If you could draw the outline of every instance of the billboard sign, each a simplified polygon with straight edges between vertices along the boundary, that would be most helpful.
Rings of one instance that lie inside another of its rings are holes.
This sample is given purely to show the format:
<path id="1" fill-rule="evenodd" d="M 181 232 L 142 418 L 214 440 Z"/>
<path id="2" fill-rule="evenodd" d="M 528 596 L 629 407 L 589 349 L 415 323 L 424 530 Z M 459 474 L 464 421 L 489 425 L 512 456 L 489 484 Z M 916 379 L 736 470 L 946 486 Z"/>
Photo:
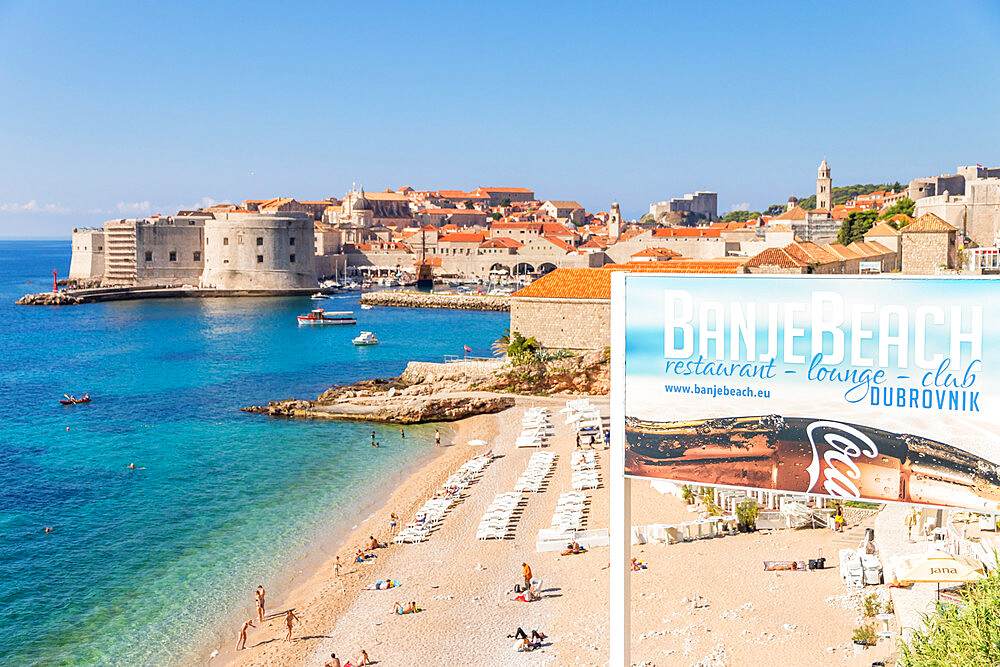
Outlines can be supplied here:
<path id="1" fill-rule="evenodd" d="M 895 501 L 1000 512 L 1000 302 L 996 298 L 997 283 L 989 279 L 658 275 L 627 273 L 612 297 L 624 300 L 625 326 L 624 416 L 625 472 L 627 476 L 875 501 Z"/>

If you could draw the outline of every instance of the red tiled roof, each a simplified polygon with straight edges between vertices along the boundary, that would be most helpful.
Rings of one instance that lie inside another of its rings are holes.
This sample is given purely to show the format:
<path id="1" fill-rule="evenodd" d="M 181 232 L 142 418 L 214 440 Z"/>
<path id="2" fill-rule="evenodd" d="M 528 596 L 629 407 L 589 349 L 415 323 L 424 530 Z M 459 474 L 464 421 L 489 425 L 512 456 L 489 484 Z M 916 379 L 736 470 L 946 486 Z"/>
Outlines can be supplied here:
<path id="1" fill-rule="evenodd" d="M 957 229 L 939 217 L 932 213 L 925 213 L 913 222 L 904 227 L 901 231 L 903 233 L 924 233 L 947 232 L 958 231 Z"/>
<path id="2" fill-rule="evenodd" d="M 610 265 L 599 268 L 560 268 L 535 281 L 514 294 L 513 298 L 610 299 L 611 288 L 611 273 L 622 270 L 641 273 L 737 274 L 748 261 L 744 258 L 727 258 L 716 260 L 688 260 L 682 259 L 654 265 L 644 262 Z"/>
<path id="3" fill-rule="evenodd" d="M 442 243 L 448 242 L 453 243 L 482 243 L 486 237 L 484 234 L 471 232 L 456 232 L 439 237 L 437 242 Z"/>
<path id="4" fill-rule="evenodd" d="M 682 255 L 668 248 L 658 247 L 653 247 L 642 250 L 631 255 L 633 257 L 681 257 Z"/>
<path id="5" fill-rule="evenodd" d="M 515 239 L 507 237 L 497 237 L 495 238 L 489 239 L 480 244 L 480 248 L 520 248 L 523 244 Z"/>
<path id="6" fill-rule="evenodd" d="M 652 235 L 655 238 L 678 237 L 721 237 L 722 230 L 718 228 L 702 228 L 677 227 L 673 228 L 664 228 L 654 229 Z"/>
<path id="7" fill-rule="evenodd" d="M 480 187 L 479 189 L 487 192 L 508 193 L 529 194 L 533 194 L 533 191 L 525 188 L 515 187 L 491 187 Z"/>
<path id="8" fill-rule="evenodd" d="M 781 268 L 801 268 L 807 265 L 806 263 L 794 257 L 784 248 L 771 247 L 767 248 L 756 255 L 750 258 L 746 265 L 749 267 L 774 266 Z"/>
<path id="9" fill-rule="evenodd" d="M 805 220 L 806 211 L 801 207 L 797 205 L 780 215 L 776 216 L 775 220 Z"/>

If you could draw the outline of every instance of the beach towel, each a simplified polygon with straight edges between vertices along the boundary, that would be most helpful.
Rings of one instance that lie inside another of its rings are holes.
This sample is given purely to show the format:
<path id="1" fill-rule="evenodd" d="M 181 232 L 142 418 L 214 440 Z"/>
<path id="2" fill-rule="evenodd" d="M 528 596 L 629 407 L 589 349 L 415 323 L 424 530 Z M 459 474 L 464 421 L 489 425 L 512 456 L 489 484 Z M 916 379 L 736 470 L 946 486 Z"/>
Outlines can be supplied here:
<path id="1" fill-rule="evenodd" d="M 808 565 L 807 561 L 764 561 L 764 567 L 765 571 L 805 571 L 808 569 Z"/>
<path id="2" fill-rule="evenodd" d="M 384 580 L 365 586 L 363 590 L 388 590 L 400 587 L 401 583 L 397 580 Z"/>

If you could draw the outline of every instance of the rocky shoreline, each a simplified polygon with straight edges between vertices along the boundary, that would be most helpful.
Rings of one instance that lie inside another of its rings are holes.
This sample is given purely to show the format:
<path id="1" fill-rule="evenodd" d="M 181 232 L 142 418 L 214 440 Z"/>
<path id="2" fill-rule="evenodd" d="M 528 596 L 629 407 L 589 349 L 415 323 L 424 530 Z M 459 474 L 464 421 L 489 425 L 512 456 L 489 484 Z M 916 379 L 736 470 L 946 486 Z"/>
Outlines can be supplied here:
<path id="1" fill-rule="evenodd" d="M 429 308 L 496 311 L 510 311 L 509 297 L 499 296 L 461 294 L 449 294 L 393 291 L 367 292 L 361 296 L 360 303 L 366 305 L 396 307 Z"/>
<path id="2" fill-rule="evenodd" d="M 459 420 L 469 416 L 499 412 L 515 405 L 512 397 L 485 391 L 470 391 L 470 384 L 491 377 L 494 370 L 503 366 L 503 360 L 490 364 L 480 362 L 441 364 L 411 362 L 402 375 L 396 378 L 364 380 L 353 384 L 332 387 L 313 400 L 290 399 L 268 402 L 265 406 L 246 406 L 242 411 L 278 417 L 369 421 L 403 424 Z"/>
<path id="3" fill-rule="evenodd" d="M 397 378 L 364 380 L 353 384 L 331 387 L 314 400 L 288 399 L 269 402 L 265 405 L 244 407 L 243 411 L 276 417 L 370 421 L 403 424 L 459 420 L 470 416 L 500 412 L 514 405 L 513 395 L 608 395 L 610 386 L 609 356 L 606 350 L 595 350 L 584 354 L 513 366 L 504 358 L 446 363 L 410 362 L 404 372 Z"/>
<path id="4" fill-rule="evenodd" d="M 80 297 L 62 291 L 58 292 L 46 292 L 34 294 L 27 294 L 15 302 L 15 305 L 39 305 L 43 306 L 64 305 L 77 305 L 83 302 Z"/>

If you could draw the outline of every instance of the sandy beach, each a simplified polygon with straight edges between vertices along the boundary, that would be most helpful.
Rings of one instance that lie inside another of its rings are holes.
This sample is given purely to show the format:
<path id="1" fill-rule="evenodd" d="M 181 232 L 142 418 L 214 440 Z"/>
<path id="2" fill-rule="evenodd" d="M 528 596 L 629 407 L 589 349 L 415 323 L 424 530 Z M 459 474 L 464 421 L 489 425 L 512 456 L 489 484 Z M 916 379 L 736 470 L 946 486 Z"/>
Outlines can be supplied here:
<path id="1" fill-rule="evenodd" d="M 263 628 L 249 631 L 246 651 L 234 652 L 238 626 L 210 664 L 263 665 L 323 665 L 334 651 L 342 660 L 357 658 L 362 648 L 382 666 L 448 663 L 485 665 L 599 665 L 608 663 L 608 549 L 600 546 L 584 554 L 563 557 L 557 552 L 535 553 L 537 530 L 548 527 L 560 492 L 571 489 L 570 453 L 575 449 L 574 433 L 558 413 L 566 398 L 519 397 L 515 407 L 498 414 L 477 416 L 457 422 L 441 453 L 398 487 L 386 503 L 347 537 L 338 553 L 344 566 L 340 578 L 334 576 L 331 558 L 290 591 L 268 591 L 269 610 Z M 650 569 L 633 574 L 632 662 L 649 665 L 757 665 L 784 656 L 776 664 L 859 665 L 851 652 L 850 639 L 858 614 L 835 568 L 808 572 L 764 572 L 763 561 L 836 556 L 835 533 L 820 529 L 729 536 L 670 545 L 635 545 L 632 554 L 648 562 Z M 548 405 L 556 431 L 549 448 L 557 454 L 555 469 L 542 493 L 525 493 L 527 501 L 514 523 L 513 539 L 477 541 L 476 526 L 495 494 L 511 490 L 534 450 L 513 447 L 524 411 L 532 405 Z M 375 535 L 382 543 L 389 538 L 389 513 L 396 512 L 404 524 L 452 472 L 482 449 L 465 444 L 473 438 L 486 439 L 497 456 L 425 542 L 380 548 L 374 565 L 355 565 L 352 555 Z M 633 483 L 633 524 L 691 520 L 685 502 L 638 482 Z M 586 528 L 608 528 L 607 451 L 598 452 L 602 487 L 591 492 Z M 522 561 L 543 581 L 543 599 L 530 603 L 511 601 L 505 593 L 521 580 Z M 548 635 L 542 647 L 530 653 L 515 653 L 516 641 L 507 637 L 519 627 Z M 290 608 L 300 617 L 291 642 L 285 643 L 283 615 Z M 416 602 L 423 612 L 401 616 L 390 613 L 394 602 Z M 399 580 L 403 586 L 389 591 L 364 591 L 363 586 L 385 579 Z M 606 416 L 608 400 L 593 399 Z"/>

